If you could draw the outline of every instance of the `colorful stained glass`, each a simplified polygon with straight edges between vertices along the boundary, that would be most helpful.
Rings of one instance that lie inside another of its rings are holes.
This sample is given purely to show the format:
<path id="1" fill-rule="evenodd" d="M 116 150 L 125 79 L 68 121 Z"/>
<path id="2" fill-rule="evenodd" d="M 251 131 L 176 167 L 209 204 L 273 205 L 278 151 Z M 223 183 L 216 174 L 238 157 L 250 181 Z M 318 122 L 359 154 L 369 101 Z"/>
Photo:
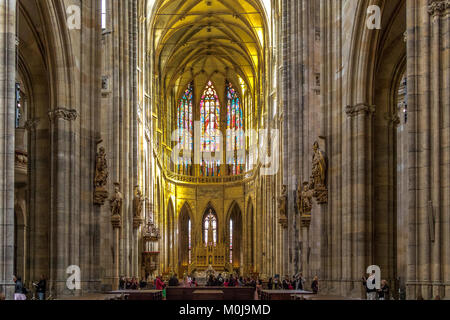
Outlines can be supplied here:
<path id="1" fill-rule="evenodd" d="M 228 170 L 230 175 L 237 175 L 242 174 L 244 169 L 245 139 L 243 123 L 243 112 L 238 94 L 230 82 L 226 85 L 227 108 L 227 160 Z"/>
<path id="2" fill-rule="evenodd" d="M 200 119 L 202 132 L 200 141 L 201 143 L 200 151 L 204 153 L 211 153 L 220 152 L 220 141 L 219 136 L 220 124 L 220 102 L 216 91 L 211 81 L 209 81 L 206 87 L 200 103 Z M 202 159 L 201 172 L 202 176 L 220 176 L 220 161 L 214 160 Z"/>
<path id="3" fill-rule="evenodd" d="M 179 102 L 177 114 L 177 128 L 179 131 L 179 140 L 178 142 L 183 149 L 183 163 L 178 165 L 178 173 L 187 175 L 191 175 L 191 154 L 193 150 L 193 85 L 189 83 L 187 90 L 183 94 Z"/>

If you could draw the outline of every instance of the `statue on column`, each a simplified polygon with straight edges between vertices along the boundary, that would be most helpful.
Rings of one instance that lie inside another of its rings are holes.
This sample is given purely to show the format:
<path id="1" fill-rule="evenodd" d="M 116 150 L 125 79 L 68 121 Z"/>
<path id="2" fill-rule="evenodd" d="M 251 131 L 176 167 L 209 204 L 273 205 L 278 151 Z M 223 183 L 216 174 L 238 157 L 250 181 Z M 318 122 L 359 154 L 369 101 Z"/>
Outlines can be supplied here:
<path id="1" fill-rule="evenodd" d="M 144 221 L 143 216 L 143 207 L 145 200 L 139 187 L 140 186 L 135 186 L 133 203 L 134 209 L 134 213 L 133 222 L 134 228 L 139 228 L 137 227 L 141 226 Z"/>
<path id="2" fill-rule="evenodd" d="M 288 226 L 287 209 L 287 186 L 283 185 L 281 195 L 278 199 L 279 220 L 279 222 L 285 230 Z"/>
<path id="3" fill-rule="evenodd" d="M 299 208 L 301 222 L 303 226 L 308 227 L 310 223 L 311 219 L 312 205 L 312 199 L 314 195 L 314 180 L 312 176 L 310 180 L 311 181 L 303 183 L 303 189 L 299 187 L 297 203 Z"/>
<path id="4" fill-rule="evenodd" d="M 112 217 L 111 216 L 112 222 L 114 227 L 121 227 L 121 215 L 122 211 L 123 197 L 120 191 L 120 184 L 115 182 L 114 187 L 114 194 L 109 201 L 110 202 L 110 206 Z"/>
<path id="5" fill-rule="evenodd" d="M 101 146 L 96 156 L 95 172 L 94 183 L 94 204 L 100 206 L 104 205 L 105 201 L 108 197 L 108 192 L 106 189 L 107 180 L 108 176 L 108 169 L 105 149 Z"/>
<path id="6" fill-rule="evenodd" d="M 314 153 L 312 163 L 312 176 L 314 184 L 314 196 L 316 199 L 318 204 L 326 204 L 328 201 L 327 176 L 328 165 L 327 162 L 327 157 L 325 153 L 320 149 L 318 142 L 315 142 L 313 148 Z"/>

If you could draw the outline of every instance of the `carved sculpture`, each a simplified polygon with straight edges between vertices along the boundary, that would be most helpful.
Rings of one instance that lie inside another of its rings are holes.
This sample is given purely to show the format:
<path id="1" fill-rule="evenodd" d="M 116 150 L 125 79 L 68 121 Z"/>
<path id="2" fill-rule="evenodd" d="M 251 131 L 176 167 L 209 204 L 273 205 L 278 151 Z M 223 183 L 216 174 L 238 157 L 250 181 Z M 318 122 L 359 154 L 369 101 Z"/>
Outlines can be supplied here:
<path id="1" fill-rule="evenodd" d="M 279 218 L 279 222 L 282 226 L 282 227 L 286 229 L 288 225 L 288 220 L 286 212 L 287 206 L 287 186 L 283 185 L 281 195 L 278 199 Z"/>
<path id="2" fill-rule="evenodd" d="M 134 211 L 133 224 L 135 229 L 142 225 L 144 221 L 142 213 L 143 213 L 143 207 L 145 200 L 139 187 L 140 186 L 135 187 L 133 203 L 134 207 Z"/>
<path id="3" fill-rule="evenodd" d="M 104 205 L 105 201 L 108 197 L 108 192 L 106 189 L 107 180 L 108 176 L 108 169 L 105 149 L 101 146 L 96 156 L 95 172 L 94 183 L 94 204 L 100 206 Z"/>
<path id="4" fill-rule="evenodd" d="M 123 197 L 120 191 L 120 185 L 119 183 L 115 183 L 114 192 L 114 194 L 109 201 L 110 203 L 111 214 L 112 214 L 111 220 L 114 228 L 120 228 L 121 226 L 121 216 L 123 200 Z"/>
<path id="5" fill-rule="evenodd" d="M 314 153 L 312 163 L 312 175 L 314 186 L 314 196 L 316 199 L 318 204 L 326 204 L 328 201 L 327 176 L 328 167 L 326 154 L 320 149 L 318 142 L 315 142 L 313 148 Z"/>

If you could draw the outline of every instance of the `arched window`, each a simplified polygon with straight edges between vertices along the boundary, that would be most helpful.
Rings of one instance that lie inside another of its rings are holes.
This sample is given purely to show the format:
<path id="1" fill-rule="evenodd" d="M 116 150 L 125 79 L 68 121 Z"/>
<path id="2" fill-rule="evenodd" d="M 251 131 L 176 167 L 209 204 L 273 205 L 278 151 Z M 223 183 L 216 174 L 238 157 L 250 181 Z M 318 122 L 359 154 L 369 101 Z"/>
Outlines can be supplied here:
<path id="1" fill-rule="evenodd" d="M 192 243 L 191 230 L 192 232 L 191 225 L 191 221 L 189 218 L 188 223 L 188 242 L 189 260 L 189 264 L 193 263 L 192 262 Z"/>
<path id="2" fill-rule="evenodd" d="M 240 100 L 238 94 L 231 83 L 227 83 L 226 89 L 227 105 L 227 159 L 228 171 L 230 175 L 238 175 L 243 173 L 245 154 L 245 142 L 243 120 L 243 113 Z"/>
<path id="3" fill-rule="evenodd" d="M 400 116 L 404 122 L 401 124 L 406 124 L 408 119 L 408 115 L 407 110 L 408 112 L 407 91 L 407 80 L 406 75 L 403 75 L 403 76 L 400 82 L 398 92 L 398 99 L 397 103 L 399 111 Z"/>
<path id="4" fill-rule="evenodd" d="M 179 102 L 177 113 L 177 127 L 179 131 L 178 135 L 179 137 L 179 143 L 183 150 L 183 164 L 178 164 L 178 173 L 186 175 L 191 175 L 191 156 L 193 149 L 193 88 L 192 84 L 189 84 L 187 89 L 184 93 L 182 97 Z"/>
<path id="5" fill-rule="evenodd" d="M 230 264 L 234 263 L 233 262 L 233 221 L 231 218 L 230 223 L 230 231 L 229 229 L 230 235 Z"/>
<path id="6" fill-rule="evenodd" d="M 211 81 L 209 81 L 200 102 L 200 119 L 202 132 L 200 141 L 201 143 L 201 152 L 209 152 L 214 153 L 220 151 L 220 141 L 219 137 L 220 121 L 220 102 L 216 91 Z M 220 176 L 220 161 L 216 160 L 202 159 L 201 172 L 202 176 Z"/>
<path id="7" fill-rule="evenodd" d="M 106 21 L 107 15 L 106 4 L 106 0 L 101 0 L 101 26 L 103 30 L 106 29 Z"/>
<path id="8" fill-rule="evenodd" d="M 214 247 L 217 243 L 217 217 L 214 211 L 211 209 L 210 208 L 208 214 L 206 214 L 203 220 L 203 225 L 204 241 L 205 245 L 214 245 Z"/>

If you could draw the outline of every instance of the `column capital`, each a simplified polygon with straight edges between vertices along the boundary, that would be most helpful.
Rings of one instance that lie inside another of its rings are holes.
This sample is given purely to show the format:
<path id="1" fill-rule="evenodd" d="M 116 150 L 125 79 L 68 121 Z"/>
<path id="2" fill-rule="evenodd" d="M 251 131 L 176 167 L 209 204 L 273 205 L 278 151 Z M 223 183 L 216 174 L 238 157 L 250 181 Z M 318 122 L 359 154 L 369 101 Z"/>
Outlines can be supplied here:
<path id="1" fill-rule="evenodd" d="M 61 108 L 57 108 L 57 109 L 50 111 L 48 115 L 49 115 L 50 121 L 53 122 L 58 119 L 61 119 L 67 121 L 74 121 L 76 120 L 78 116 L 78 112 L 77 111 L 73 109 Z"/>
<path id="2" fill-rule="evenodd" d="M 428 6 L 428 13 L 432 16 L 434 17 L 439 16 L 444 16 L 449 14 L 450 10 L 450 0 L 430 0 Z"/>
<path id="3" fill-rule="evenodd" d="M 346 109 L 346 113 L 349 118 L 357 117 L 357 116 L 361 115 L 365 115 L 370 117 L 373 116 L 376 110 L 375 106 L 370 105 L 362 103 L 361 104 L 357 104 L 353 106 L 347 106 Z"/>

